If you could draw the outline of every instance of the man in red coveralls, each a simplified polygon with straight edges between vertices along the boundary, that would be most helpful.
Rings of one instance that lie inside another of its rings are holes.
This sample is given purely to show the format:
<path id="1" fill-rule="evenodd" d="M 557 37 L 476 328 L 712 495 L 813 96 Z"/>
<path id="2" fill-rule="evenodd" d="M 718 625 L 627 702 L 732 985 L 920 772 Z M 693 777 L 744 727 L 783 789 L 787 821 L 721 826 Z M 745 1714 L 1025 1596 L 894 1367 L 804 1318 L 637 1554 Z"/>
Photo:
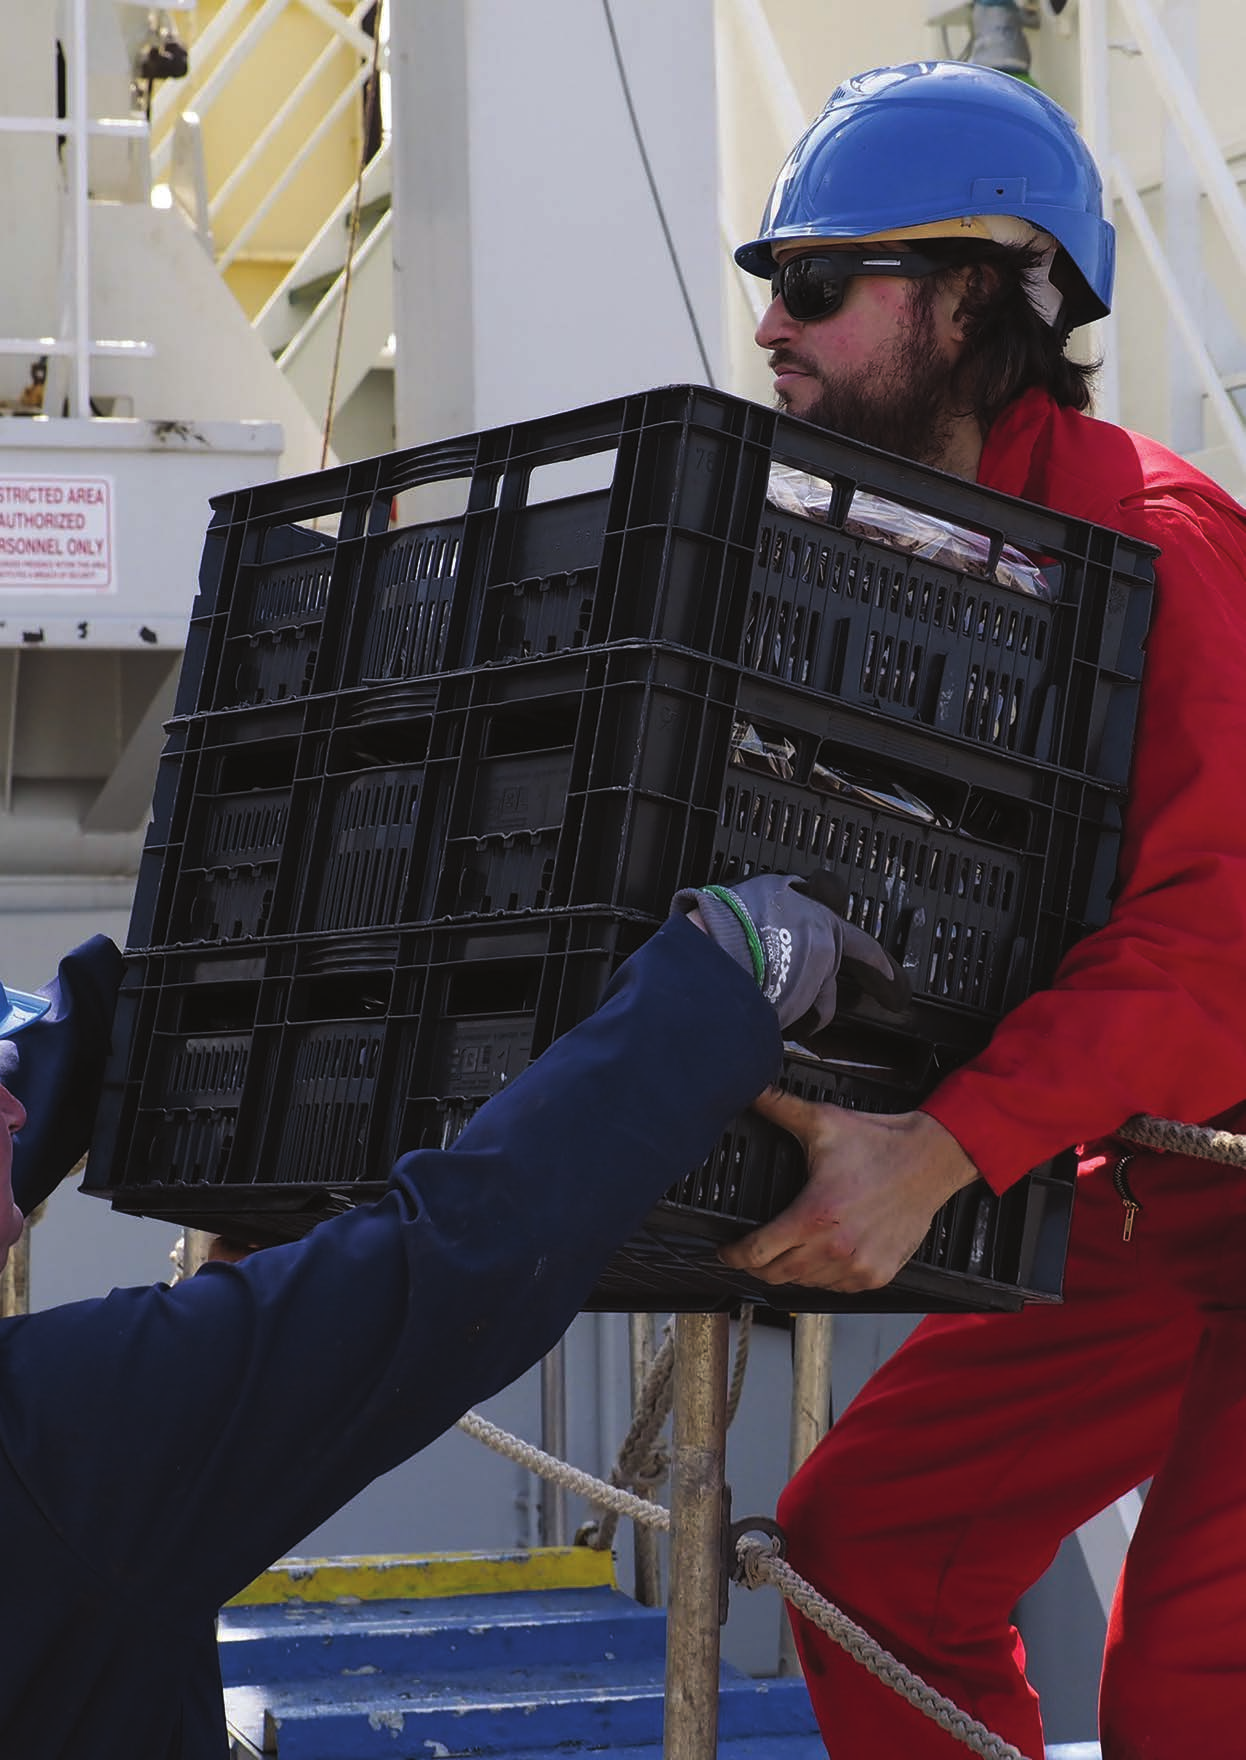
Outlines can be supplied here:
<path id="1" fill-rule="evenodd" d="M 1181 1760 L 1246 1750 L 1246 1176 L 1217 1163 L 1132 1151 L 1112 1133 L 1135 1113 L 1246 1130 L 1246 974 L 1246 513 L 1222 489 L 1158 444 L 1088 417 L 1087 373 L 1063 354 L 1069 332 L 1110 307 L 1114 233 L 1102 217 L 1100 177 L 1065 112 L 1031 87 L 980 66 L 932 63 L 877 70 L 841 85 L 780 172 L 758 238 L 736 252 L 744 269 L 772 278 L 774 297 L 758 327 L 781 405 L 795 415 L 1161 547 L 1116 904 L 1108 924 L 1071 950 L 1051 984 L 1004 1019 L 986 1051 L 943 1081 L 918 1113 L 883 1118 L 772 1096 L 766 1109 L 807 1146 L 811 1180 L 797 1203 L 723 1256 L 765 1279 L 857 1291 L 885 1286 L 922 1238 L 935 1210 L 955 1189 L 981 1177 L 999 1192 L 1058 1150 L 1084 1144 L 1063 1305 L 1010 1315 L 929 1319 L 878 1373 L 783 1495 L 779 1513 L 796 1567 L 924 1678 L 1034 1759 L 1043 1753 L 1042 1725 L 1011 1611 L 1071 1530 L 1153 1475 L 1110 1618 L 1099 1704 L 1104 1760 Z M 955 1760 L 965 1749 L 799 1620 L 805 1674 L 833 1760 Z"/>

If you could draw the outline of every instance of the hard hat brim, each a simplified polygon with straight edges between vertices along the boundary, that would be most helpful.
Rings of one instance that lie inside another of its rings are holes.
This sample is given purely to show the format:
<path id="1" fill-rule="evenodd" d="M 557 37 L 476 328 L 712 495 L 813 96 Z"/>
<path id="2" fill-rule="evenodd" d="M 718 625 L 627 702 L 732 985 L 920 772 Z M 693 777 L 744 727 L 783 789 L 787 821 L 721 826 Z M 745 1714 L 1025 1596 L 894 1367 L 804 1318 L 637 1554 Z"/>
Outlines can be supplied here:
<path id="1" fill-rule="evenodd" d="M 20 991 L 6 986 L 0 993 L 5 1001 L 0 1006 L 0 1040 L 9 1039 L 44 1016 L 51 1006 L 50 999 L 41 995 Z"/>

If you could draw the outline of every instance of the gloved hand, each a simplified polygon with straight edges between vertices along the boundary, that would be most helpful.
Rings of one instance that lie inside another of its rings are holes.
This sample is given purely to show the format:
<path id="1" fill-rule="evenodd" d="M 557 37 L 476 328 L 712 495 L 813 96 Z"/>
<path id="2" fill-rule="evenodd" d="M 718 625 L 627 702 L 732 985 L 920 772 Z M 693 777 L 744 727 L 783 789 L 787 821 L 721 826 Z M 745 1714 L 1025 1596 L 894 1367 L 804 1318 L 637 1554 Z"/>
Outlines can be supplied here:
<path id="1" fill-rule="evenodd" d="M 742 966 L 755 975 L 765 995 L 775 1006 L 781 1027 L 791 1037 L 806 1043 L 832 1022 L 844 978 L 889 1011 L 900 1016 L 909 1008 L 910 990 L 907 977 L 873 938 L 840 915 L 848 900 L 845 886 L 827 870 L 808 877 L 760 875 L 733 885 L 681 890 L 672 900 L 672 914 L 698 912 L 712 938 Z"/>
<path id="2" fill-rule="evenodd" d="M 25 1105 L 28 1120 L 13 1139 L 12 1194 L 23 1214 L 28 1215 L 76 1165 L 90 1145 L 109 1047 L 115 1001 L 123 970 L 123 957 L 112 941 L 98 934 L 66 955 L 60 962 L 57 977 L 38 992 L 51 1000 L 49 1011 L 11 1040 L 0 1041 L 0 1083 Z"/>

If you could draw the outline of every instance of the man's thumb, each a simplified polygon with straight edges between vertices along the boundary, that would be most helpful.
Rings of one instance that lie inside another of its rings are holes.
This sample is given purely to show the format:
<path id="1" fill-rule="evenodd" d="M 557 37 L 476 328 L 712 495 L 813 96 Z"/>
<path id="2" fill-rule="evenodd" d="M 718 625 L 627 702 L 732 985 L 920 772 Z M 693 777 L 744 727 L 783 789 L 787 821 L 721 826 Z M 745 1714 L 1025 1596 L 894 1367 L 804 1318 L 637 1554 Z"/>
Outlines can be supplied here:
<path id="1" fill-rule="evenodd" d="M 770 1122 L 786 1130 L 803 1141 L 817 1116 L 814 1104 L 789 1092 L 772 1086 L 763 1091 L 753 1103 L 752 1109 Z"/>

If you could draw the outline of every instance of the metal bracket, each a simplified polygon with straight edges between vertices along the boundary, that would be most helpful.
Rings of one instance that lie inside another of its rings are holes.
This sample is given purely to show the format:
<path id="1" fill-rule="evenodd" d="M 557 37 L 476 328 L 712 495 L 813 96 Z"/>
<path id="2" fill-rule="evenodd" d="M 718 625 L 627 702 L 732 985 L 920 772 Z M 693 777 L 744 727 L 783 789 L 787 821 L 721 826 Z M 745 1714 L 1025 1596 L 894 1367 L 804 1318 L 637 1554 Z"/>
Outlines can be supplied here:
<path id="1" fill-rule="evenodd" d="M 719 1624 L 726 1625 L 728 1615 L 729 1582 L 743 1582 L 743 1577 L 737 1554 L 737 1542 L 749 1533 L 764 1534 L 777 1543 L 777 1557 L 786 1558 L 786 1538 L 778 1524 L 769 1518 L 757 1516 L 731 1521 L 732 1494 L 730 1485 L 724 1485 L 722 1499 L 721 1550 L 719 1580 Z"/>

